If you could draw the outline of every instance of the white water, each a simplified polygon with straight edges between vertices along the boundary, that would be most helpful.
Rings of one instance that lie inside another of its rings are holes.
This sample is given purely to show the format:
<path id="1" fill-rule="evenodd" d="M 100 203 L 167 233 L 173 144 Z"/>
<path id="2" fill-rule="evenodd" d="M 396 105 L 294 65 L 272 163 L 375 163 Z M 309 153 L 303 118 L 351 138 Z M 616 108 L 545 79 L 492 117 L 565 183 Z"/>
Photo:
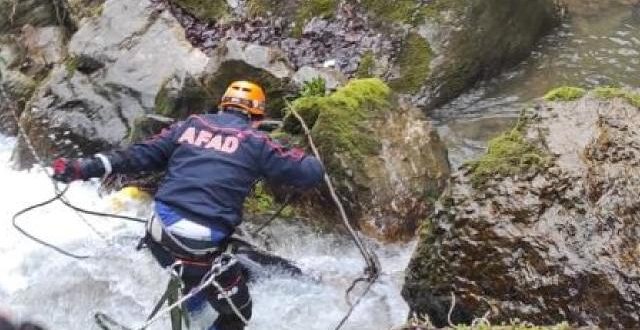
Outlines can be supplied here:
<path id="1" fill-rule="evenodd" d="M 11 225 L 11 217 L 18 210 L 54 196 L 50 180 L 40 171 L 18 172 L 11 169 L 9 159 L 14 143 L 13 139 L 0 136 L 0 263 L 0 313 L 7 311 L 18 319 L 37 321 L 49 329 L 98 329 L 93 320 L 94 312 L 103 311 L 130 326 L 140 325 L 165 287 L 167 276 L 146 251 L 136 251 L 134 247 L 142 230 L 142 225 L 97 217 L 85 216 L 88 220 L 107 240 L 95 234 L 74 212 L 58 202 L 31 212 L 18 220 L 28 232 L 75 253 L 92 255 L 90 259 L 74 260 L 37 244 L 19 234 Z M 250 285 L 254 301 L 254 316 L 248 329 L 254 330 L 263 329 L 333 329 L 343 316 L 347 308 L 343 293 L 352 280 L 361 275 L 364 265 L 359 253 L 347 238 L 324 234 L 318 234 L 300 225 L 276 224 L 268 229 L 272 237 L 270 245 L 272 251 L 297 263 L 309 277 L 294 278 L 286 275 L 274 274 Z M 375 245 L 382 263 L 384 275 L 356 310 L 343 329 L 387 329 L 403 323 L 409 310 L 399 293 L 403 274 L 414 244 L 403 245 Z M 112 211 L 111 196 L 101 198 L 96 191 L 96 185 L 91 183 L 79 183 L 72 186 L 67 196 L 74 204 L 94 210 Z M 128 215 L 145 216 L 149 207 L 145 205 L 131 205 Z M 151 329 L 168 329 L 168 321 L 164 321 Z"/>

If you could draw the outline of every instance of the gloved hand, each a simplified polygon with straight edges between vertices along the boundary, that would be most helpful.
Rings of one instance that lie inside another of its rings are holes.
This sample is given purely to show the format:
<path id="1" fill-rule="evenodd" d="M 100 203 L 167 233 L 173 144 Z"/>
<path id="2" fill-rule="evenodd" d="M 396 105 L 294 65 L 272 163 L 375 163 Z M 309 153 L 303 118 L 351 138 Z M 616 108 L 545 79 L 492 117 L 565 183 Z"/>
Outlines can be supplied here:
<path id="1" fill-rule="evenodd" d="M 104 167 L 101 161 L 95 158 L 89 159 L 75 159 L 59 158 L 53 161 L 52 167 L 54 171 L 53 178 L 54 179 L 61 182 L 68 183 L 78 180 L 86 180 L 93 177 L 98 177 L 103 175 L 105 171 Z"/>

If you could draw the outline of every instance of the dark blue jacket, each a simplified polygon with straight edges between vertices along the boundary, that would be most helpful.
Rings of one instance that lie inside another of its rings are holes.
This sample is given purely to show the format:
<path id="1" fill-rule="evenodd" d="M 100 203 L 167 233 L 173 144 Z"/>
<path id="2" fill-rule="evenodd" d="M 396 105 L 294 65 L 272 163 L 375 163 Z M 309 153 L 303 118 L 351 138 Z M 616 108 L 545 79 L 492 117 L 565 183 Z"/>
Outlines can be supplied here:
<path id="1" fill-rule="evenodd" d="M 266 134 L 251 128 L 249 119 L 231 112 L 223 112 L 216 114 L 191 116 L 184 121 L 173 125 L 148 141 L 134 145 L 125 150 L 114 152 L 108 155 L 114 173 L 127 173 L 161 169 L 167 168 L 167 172 L 155 196 L 156 200 L 168 206 L 181 216 L 201 223 L 229 234 L 241 221 L 244 200 L 257 180 L 264 178 L 277 183 L 303 188 L 313 187 L 322 181 L 324 173 L 321 163 L 314 157 L 305 155 L 303 151 L 298 149 L 288 149 L 270 139 Z"/>

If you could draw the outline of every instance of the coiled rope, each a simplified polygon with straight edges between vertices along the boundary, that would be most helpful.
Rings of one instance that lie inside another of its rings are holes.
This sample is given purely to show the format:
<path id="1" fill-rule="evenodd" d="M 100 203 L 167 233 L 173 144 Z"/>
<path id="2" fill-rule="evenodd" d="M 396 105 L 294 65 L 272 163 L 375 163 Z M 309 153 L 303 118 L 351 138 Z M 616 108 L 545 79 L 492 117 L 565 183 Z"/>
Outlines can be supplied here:
<path id="1" fill-rule="evenodd" d="M 50 180 L 54 189 L 55 193 L 54 197 L 42 202 L 27 207 L 15 213 L 12 217 L 12 226 L 23 235 L 33 241 L 68 257 L 76 259 L 86 259 L 92 256 L 73 253 L 37 237 L 31 234 L 18 224 L 18 218 L 24 214 L 52 203 L 58 200 L 68 207 L 75 211 L 78 216 L 88 227 L 91 231 L 104 241 L 108 242 L 108 238 L 87 220 L 82 214 L 115 218 L 127 221 L 142 223 L 146 223 L 146 220 L 138 218 L 88 210 L 77 206 L 71 203 L 65 196 L 69 189 L 69 184 L 64 189 L 60 189 L 59 184 L 47 170 L 47 166 L 43 159 L 39 156 L 35 148 L 21 122 L 16 108 L 7 96 L 4 86 L 0 84 L 0 99 L 7 100 L 7 105 L 16 123 L 18 130 L 18 136 L 22 138 L 29 152 L 36 162 L 36 163 Z"/>

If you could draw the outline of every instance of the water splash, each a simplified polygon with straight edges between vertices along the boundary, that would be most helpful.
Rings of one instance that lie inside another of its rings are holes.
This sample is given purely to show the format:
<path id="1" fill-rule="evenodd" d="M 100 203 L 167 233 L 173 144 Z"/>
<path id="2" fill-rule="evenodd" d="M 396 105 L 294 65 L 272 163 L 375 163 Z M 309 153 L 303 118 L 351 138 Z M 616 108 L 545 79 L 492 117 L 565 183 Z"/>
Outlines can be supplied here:
<path id="1" fill-rule="evenodd" d="M 45 174 L 39 171 L 17 172 L 10 168 L 9 157 L 16 140 L 0 136 L 0 182 L 4 183 L 0 196 L 3 205 L 0 211 L 0 232 L 4 233 L 0 248 L 0 309 L 8 310 L 17 317 L 37 321 L 51 329 L 97 329 L 92 317 L 95 312 L 104 311 L 126 324 L 137 325 L 144 319 L 161 293 L 168 278 L 167 274 L 158 267 L 147 251 L 136 251 L 134 247 L 143 231 L 142 225 L 91 216 L 85 216 L 107 240 L 103 240 L 82 222 L 73 211 L 58 203 L 29 213 L 19 220 L 27 230 L 37 236 L 75 252 L 89 254 L 95 257 L 85 261 L 69 259 L 26 239 L 11 227 L 10 217 L 19 209 L 53 196 L 53 188 Z M 248 329 L 333 329 L 347 310 L 343 292 L 351 281 L 361 275 L 364 265 L 358 251 L 346 237 L 330 234 L 321 234 L 299 224 L 277 223 L 267 229 L 271 251 L 296 262 L 308 276 L 297 278 L 275 272 L 250 285 L 254 300 L 254 316 Z M 396 245 L 382 245 L 370 242 L 380 256 L 384 274 L 343 329 L 387 329 L 403 323 L 408 313 L 408 308 L 399 293 L 404 271 L 414 244 Z M 111 211 L 110 196 L 98 197 L 96 183 L 76 183 L 70 190 L 68 197 L 74 204 L 94 210 Z M 146 205 L 135 205 L 128 211 L 130 215 L 142 216 L 148 211 Z M 167 328 L 168 320 L 164 320 L 150 329 L 162 329 Z"/>

